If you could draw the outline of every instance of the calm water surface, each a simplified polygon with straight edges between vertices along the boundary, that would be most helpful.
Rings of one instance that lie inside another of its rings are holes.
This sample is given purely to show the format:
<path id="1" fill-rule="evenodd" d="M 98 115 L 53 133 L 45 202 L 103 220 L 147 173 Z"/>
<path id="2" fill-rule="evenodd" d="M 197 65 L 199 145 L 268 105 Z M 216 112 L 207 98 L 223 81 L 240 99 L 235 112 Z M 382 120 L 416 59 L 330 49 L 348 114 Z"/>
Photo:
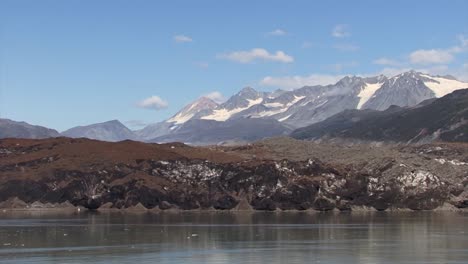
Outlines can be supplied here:
<path id="1" fill-rule="evenodd" d="M 468 263 L 468 213 L 411 212 L 403 213 L 219 213 L 196 212 L 176 213 L 93 213 L 58 214 L 31 212 L 0 212 L 0 263 L 215 263 L 413 263 Z"/>

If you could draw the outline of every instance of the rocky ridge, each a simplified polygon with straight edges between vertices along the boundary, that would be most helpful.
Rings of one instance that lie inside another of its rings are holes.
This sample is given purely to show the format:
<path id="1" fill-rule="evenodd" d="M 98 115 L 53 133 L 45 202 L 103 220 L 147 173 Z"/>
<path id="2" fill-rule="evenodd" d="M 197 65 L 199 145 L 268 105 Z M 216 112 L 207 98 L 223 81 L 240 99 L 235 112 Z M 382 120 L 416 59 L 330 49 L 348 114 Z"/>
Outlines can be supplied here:
<path id="1" fill-rule="evenodd" d="M 324 145 L 279 138 L 234 148 L 195 148 L 178 143 L 158 145 L 127 141 L 112 143 L 81 139 L 58 138 L 42 140 L 0 140 L 0 202 L 3 207 L 24 202 L 28 206 L 44 204 L 81 206 L 90 209 L 108 209 L 195 210 L 204 209 L 227 210 L 315 210 L 319 211 L 338 210 L 430 210 L 449 207 L 453 209 L 468 207 L 468 149 L 466 145 L 447 144 L 399 147 L 395 146 L 346 146 Z M 362 153 L 360 159 L 355 153 Z M 325 155 L 334 155 L 333 159 Z"/>

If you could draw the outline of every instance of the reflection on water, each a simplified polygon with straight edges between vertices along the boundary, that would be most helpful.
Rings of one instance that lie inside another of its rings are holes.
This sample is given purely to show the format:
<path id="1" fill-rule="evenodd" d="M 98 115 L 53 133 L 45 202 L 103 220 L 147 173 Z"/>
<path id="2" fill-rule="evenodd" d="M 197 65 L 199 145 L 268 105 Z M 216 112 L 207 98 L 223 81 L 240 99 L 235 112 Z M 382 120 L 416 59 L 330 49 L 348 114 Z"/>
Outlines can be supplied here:
<path id="1" fill-rule="evenodd" d="M 5 212 L 0 214 L 0 263 L 136 263 L 237 263 L 424 263 L 468 263 L 468 214 L 457 213 L 419 212 L 393 213 L 383 212 L 365 213 L 259 213 L 197 212 L 169 213 L 86 213 L 66 214 Z"/>

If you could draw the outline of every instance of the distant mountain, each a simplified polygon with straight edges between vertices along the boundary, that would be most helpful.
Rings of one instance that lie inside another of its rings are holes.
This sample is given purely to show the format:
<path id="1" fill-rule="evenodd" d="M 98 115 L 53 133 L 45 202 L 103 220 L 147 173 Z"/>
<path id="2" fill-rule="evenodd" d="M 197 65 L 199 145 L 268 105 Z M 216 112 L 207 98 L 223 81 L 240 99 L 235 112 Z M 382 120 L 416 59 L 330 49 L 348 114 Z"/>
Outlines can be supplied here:
<path id="1" fill-rule="evenodd" d="M 190 104 L 168 120 L 148 126 L 136 132 L 140 139 L 147 140 L 177 138 L 187 143 L 178 129 L 191 120 L 191 125 L 183 127 L 184 135 L 191 135 L 192 132 L 196 134 L 204 120 L 224 122 L 240 119 L 275 120 L 283 124 L 287 128 L 299 128 L 320 122 L 345 110 L 354 109 L 384 110 L 393 105 L 403 107 L 415 106 L 425 100 L 443 96 L 458 89 L 468 87 L 468 83 L 461 82 L 450 76 L 433 76 L 413 71 L 409 71 L 390 78 L 382 75 L 370 77 L 347 76 L 334 84 L 323 86 L 307 86 L 291 91 L 278 90 L 273 92 L 260 92 L 250 87 L 246 87 L 220 105 L 206 98 L 202 98 Z M 251 122 L 251 131 L 255 130 L 256 122 Z M 199 125 L 195 125 L 195 120 L 199 120 Z M 198 129 L 190 132 L 189 128 Z"/>
<path id="2" fill-rule="evenodd" d="M 367 109 L 361 110 L 346 110 L 323 121 L 294 131 L 291 136 L 298 139 L 322 140 L 347 139 L 351 140 L 380 141 L 388 141 L 409 143 L 426 142 L 437 140 L 457 142 L 468 142 L 468 89 L 462 89 L 453 92 L 438 99 L 430 99 L 425 101 L 414 107 L 404 107 L 392 106 L 384 111 L 380 111 Z"/>
<path id="3" fill-rule="evenodd" d="M 0 138 L 24 138 L 39 139 L 53 137 L 58 137 L 61 135 L 55 130 L 40 126 L 32 125 L 25 122 L 19 122 L 8 119 L 0 119 Z"/>
<path id="4" fill-rule="evenodd" d="M 251 141 L 268 137 L 282 135 L 296 129 L 316 124 L 322 128 L 314 131 L 321 131 L 338 129 L 348 126 L 353 126 L 355 120 L 360 120 L 370 115 L 380 116 L 395 111 L 400 111 L 396 106 L 404 108 L 413 107 L 424 101 L 442 97 L 454 91 L 468 87 L 468 83 L 458 81 L 452 76 L 434 76 L 413 71 L 409 71 L 389 78 L 382 75 L 371 77 L 346 76 L 334 84 L 327 85 L 307 86 L 290 91 L 278 90 L 271 92 L 261 92 L 249 87 L 244 88 L 223 103 L 217 103 L 207 97 L 201 97 L 187 105 L 169 119 L 158 123 L 151 124 L 137 131 L 131 131 L 117 120 L 69 129 L 61 134 L 70 137 L 83 137 L 108 141 L 118 141 L 128 139 L 156 142 L 180 141 L 192 144 L 216 144 L 222 142 L 238 142 Z M 18 135 L 10 129 L 10 135 L 29 136 L 26 132 L 18 130 Z M 319 123 L 326 119 L 327 123 Z M 47 137 L 47 134 L 37 136 Z M 334 119 L 328 120 L 333 115 Z"/>
<path id="5" fill-rule="evenodd" d="M 335 84 L 324 86 L 307 86 L 291 91 L 259 92 L 249 87 L 243 89 L 224 103 L 218 105 L 214 102 L 198 101 L 187 106 L 177 114 L 165 122 L 179 125 L 194 119 L 222 121 L 243 118 L 274 119 L 294 127 L 300 127 L 319 122 L 346 109 L 363 109 L 386 110 L 391 104 L 403 107 L 415 105 L 427 99 L 440 97 L 454 91 L 468 86 L 468 84 L 456 80 L 450 76 L 432 76 L 414 71 L 410 71 L 390 78 L 381 75 L 373 77 L 345 77 Z M 186 114 L 188 109 L 201 109 L 191 113 Z M 196 104 L 196 108 L 192 106 Z"/>
<path id="6" fill-rule="evenodd" d="M 144 141 L 153 139 L 162 136 L 171 134 L 173 131 L 175 129 L 189 120 L 196 119 L 204 114 L 208 113 L 219 105 L 211 99 L 205 97 L 202 97 L 189 104 L 166 121 L 149 125 L 142 129 L 134 132 L 139 139 Z"/>
<path id="7" fill-rule="evenodd" d="M 464 87 L 463 84 L 454 83 L 447 91 L 441 91 L 440 86 L 432 86 L 433 90 L 426 83 L 435 83 L 436 81 L 435 77 L 433 77 L 412 71 L 410 71 L 396 76 L 386 80 L 380 84 L 378 89 L 374 91 L 373 95 L 362 105 L 362 108 L 378 110 L 384 110 L 393 105 L 404 107 L 407 106 L 413 106 L 423 101 L 428 99 L 442 96 L 458 88 Z M 439 79 L 443 82 L 453 81 L 441 78 Z"/>
<path id="8" fill-rule="evenodd" d="M 226 121 L 202 120 L 191 120 L 178 127 L 170 134 L 154 138 L 148 141 L 161 143 L 166 142 L 180 142 L 198 145 L 223 144 L 236 144 L 254 141 L 270 137 L 281 135 L 286 135 L 290 133 L 292 129 L 273 119 L 260 119 L 240 118 Z"/>
<path id="9" fill-rule="evenodd" d="M 135 134 L 120 122 L 118 120 L 106 121 L 108 122 L 94 124 L 85 126 L 78 126 L 65 131 L 61 133 L 63 136 L 75 138 L 80 138 L 82 137 L 91 139 L 95 139 L 105 141 L 112 141 L 110 142 L 120 141 L 128 139 L 136 139 Z"/>
<path id="10" fill-rule="evenodd" d="M 210 112 L 210 111 L 218 107 L 218 104 L 212 100 L 206 97 L 202 97 L 186 106 L 172 117 L 166 121 L 175 124 L 180 124 L 184 123 L 189 120 Z"/>

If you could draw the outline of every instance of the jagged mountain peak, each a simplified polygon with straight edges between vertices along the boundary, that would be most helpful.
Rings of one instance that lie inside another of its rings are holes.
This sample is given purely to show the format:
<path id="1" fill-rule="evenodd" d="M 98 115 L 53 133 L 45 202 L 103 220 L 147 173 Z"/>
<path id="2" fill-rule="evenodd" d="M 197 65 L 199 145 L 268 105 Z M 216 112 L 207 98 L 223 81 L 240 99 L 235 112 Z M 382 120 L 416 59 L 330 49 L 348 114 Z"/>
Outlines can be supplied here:
<path id="1" fill-rule="evenodd" d="M 242 88 L 239 92 L 238 94 L 243 94 L 258 93 L 258 91 L 253 88 L 249 86 Z"/>
<path id="2" fill-rule="evenodd" d="M 348 109 L 359 109 L 386 110 L 392 105 L 403 107 L 412 107 L 425 100 L 440 97 L 455 90 L 467 88 L 468 84 L 457 81 L 452 78 L 436 77 L 412 70 L 389 78 L 383 75 L 371 76 L 346 76 L 334 84 L 326 85 L 305 86 L 301 88 L 289 91 L 278 90 L 270 92 L 260 92 L 251 87 L 245 87 L 231 97 L 225 102 L 215 106 L 209 99 L 201 98 L 187 106 L 174 117 L 153 127 L 149 126 L 140 133 L 156 137 L 179 134 L 189 135 L 198 131 L 199 127 L 211 124 L 221 126 L 222 122 L 228 123 L 232 121 L 248 118 L 253 119 L 273 119 L 289 127 L 298 128 L 322 121 L 333 115 Z M 184 115 L 189 109 L 193 110 L 197 104 L 212 105 L 201 111 Z"/>
<path id="3" fill-rule="evenodd" d="M 194 101 L 194 103 L 201 104 L 218 104 L 215 101 L 205 96 L 203 96 Z"/>
<path id="4" fill-rule="evenodd" d="M 105 122 L 100 123 L 100 124 L 113 125 L 124 126 L 119 120 L 115 119 L 114 120 L 110 120 Z"/>
<path id="5" fill-rule="evenodd" d="M 341 85 L 346 86 L 352 85 L 363 81 L 363 78 L 358 76 L 352 75 L 354 76 L 346 76 L 341 79 L 337 82 L 337 85 Z"/>
<path id="6" fill-rule="evenodd" d="M 241 90 L 235 95 L 231 98 L 239 97 L 237 98 L 248 99 L 257 99 L 260 97 L 262 97 L 263 93 L 258 91 L 253 88 L 248 86 L 249 87 L 245 87 Z"/>
<path id="7" fill-rule="evenodd" d="M 401 78 L 407 78 L 418 79 L 423 78 L 423 73 L 415 71 L 416 70 L 409 70 L 411 71 L 404 72 L 397 75 L 391 78 L 391 79 L 396 78 L 396 79 Z"/>
<path id="8" fill-rule="evenodd" d="M 370 77 L 368 77 L 364 78 L 365 82 L 368 83 L 373 84 L 386 82 L 384 81 L 388 80 L 388 77 L 382 74 L 381 75 Z"/>
<path id="9" fill-rule="evenodd" d="M 218 103 L 214 102 L 212 99 L 202 96 L 196 100 L 186 106 L 172 117 L 171 118 L 167 120 L 167 122 L 171 122 L 177 124 L 182 124 L 196 116 L 197 114 L 214 109 L 219 106 Z"/>

